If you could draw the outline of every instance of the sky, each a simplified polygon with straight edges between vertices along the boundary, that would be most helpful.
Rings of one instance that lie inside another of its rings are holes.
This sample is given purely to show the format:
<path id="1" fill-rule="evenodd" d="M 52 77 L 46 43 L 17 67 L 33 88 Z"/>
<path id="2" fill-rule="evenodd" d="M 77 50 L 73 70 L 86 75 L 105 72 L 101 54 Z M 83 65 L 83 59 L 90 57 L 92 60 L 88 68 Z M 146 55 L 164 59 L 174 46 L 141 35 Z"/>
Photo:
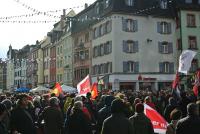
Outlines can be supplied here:
<path id="1" fill-rule="evenodd" d="M 0 58 L 6 59 L 6 54 L 10 45 L 11 45 L 13 49 L 20 49 L 24 46 L 28 44 L 35 44 L 36 40 L 42 40 L 53 27 L 53 24 L 57 22 L 54 21 L 59 21 L 59 18 L 55 18 L 52 16 L 50 17 L 46 15 L 35 15 L 31 17 L 17 17 L 10 19 L 4 17 L 27 15 L 37 13 L 37 11 L 45 12 L 50 11 L 52 11 L 61 10 L 56 12 L 51 12 L 52 15 L 56 16 L 60 16 L 62 13 L 62 9 L 67 9 L 66 12 L 67 14 L 70 10 L 69 8 L 73 8 L 75 12 L 77 13 L 84 9 L 84 4 L 86 3 L 91 4 L 96 0 L 1 0 L 0 9 Z M 50 23 L 28 23 L 30 21 L 53 21 Z M 26 23 L 13 23 L 13 21 L 25 21 Z M 9 22 L 4 22 L 6 21 L 11 21 Z"/>

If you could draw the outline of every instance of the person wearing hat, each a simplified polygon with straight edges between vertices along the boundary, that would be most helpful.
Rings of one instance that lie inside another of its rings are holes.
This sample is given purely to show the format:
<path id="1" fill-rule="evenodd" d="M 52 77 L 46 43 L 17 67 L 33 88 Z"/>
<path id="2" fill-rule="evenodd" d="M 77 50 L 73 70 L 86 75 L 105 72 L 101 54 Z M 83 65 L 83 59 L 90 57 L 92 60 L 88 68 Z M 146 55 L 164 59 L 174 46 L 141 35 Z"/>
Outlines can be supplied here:
<path id="1" fill-rule="evenodd" d="M 125 106 L 122 100 L 120 99 L 116 99 L 112 101 L 111 106 L 111 116 L 110 116 L 106 119 L 104 120 L 102 128 L 101 134 L 133 134 L 132 127 L 130 121 L 126 117 L 124 113 L 125 107 Z"/>
<path id="2" fill-rule="evenodd" d="M 33 119 L 32 118 L 30 114 L 27 110 L 28 104 L 28 95 L 24 94 L 21 94 L 18 96 L 17 107 L 12 110 L 11 112 L 10 125 L 11 129 L 11 133 L 15 133 L 19 132 L 17 133 L 28 134 L 35 134 L 36 132 Z"/>
<path id="3" fill-rule="evenodd" d="M 133 134 L 154 134 L 153 126 L 149 118 L 145 116 L 147 115 L 144 114 L 144 105 L 141 103 L 139 103 L 135 105 L 135 114 L 132 116 L 131 116 L 129 120 L 131 121 L 133 132 Z"/>
<path id="4" fill-rule="evenodd" d="M 7 113 L 6 106 L 4 104 L 0 103 L 0 134 L 8 134 L 8 129 L 4 121 L 3 120 Z"/>

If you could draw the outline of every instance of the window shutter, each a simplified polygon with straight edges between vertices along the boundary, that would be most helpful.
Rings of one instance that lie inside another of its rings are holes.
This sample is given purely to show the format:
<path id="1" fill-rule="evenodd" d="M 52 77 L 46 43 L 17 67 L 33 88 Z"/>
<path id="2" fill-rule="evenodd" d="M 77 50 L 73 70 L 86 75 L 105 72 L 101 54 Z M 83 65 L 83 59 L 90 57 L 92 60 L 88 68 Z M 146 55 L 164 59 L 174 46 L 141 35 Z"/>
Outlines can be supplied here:
<path id="1" fill-rule="evenodd" d="M 159 65 L 159 72 L 162 73 L 164 72 L 164 66 L 163 62 L 160 62 Z"/>
<path id="2" fill-rule="evenodd" d="M 172 61 L 169 66 L 169 73 L 174 73 L 174 63 Z"/>
<path id="3" fill-rule="evenodd" d="M 171 24 L 172 23 L 168 23 L 168 28 L 167 26 L 168 30 L 168 34 L 171 34 L 172 29 Z"/>
<path id="4" fill-rule="evenodd" d="M 127 43 L 124 39 L 123 42 L 123 52 L 127 52 Z"/>
<path id="5" fill-rule="evenodd" d="M 124 61 L 123 64 L 123 72 L 128 72 L 128 62 Z"/>
<path id="6" fill-rule="evenodd" d="M 127 31 L 127 26 L 126 19 L 122 18 L 122 29 L 123 31 Z"/>
<path id="7" fill-rule="evenodd" d="M 134 72 L 137 73 L 139 72 L 139 62 L 135 62 L 134 65 Z"/>
<path id="8" fill-rule="evenodd" d="M 169 52 L 169 53 L 173 53 L 173 43 L 169 42 L 168 45 L 169 50 L 168 48 Z"/>
<path id="9" fill-rule="evenodd" d="M 138 31 L 138 21 L 136 20 L 132 21 L 134 22 L 134 27 L 133 31 L 136 32 Z"/>
<path id="10" fill-rule="evenodd" d="M 97 56 L 100 56 L 101 53 L 100 46 L 97 46 L 97 53 L 98 51 Z"/>
<path id="11" fill-rule="evenodd" d="M 162 42 L 158 42 L 158 47 L 159 53 L 163 53 L 163 51 Z"/>
<path id="12" fill-rule="evenodd" d="M 107 54 L 107 47 L 106 43 L 102 44 L 104 45 L 104 54 Z"/>
<path id="13" fill-rule="evenodd" d="M 112 53 L 112 41 L 109 41 L 109 53 Z"/>
<path id="14" fill-rule="evenodd" d="M 133 48 L 134 49 L 133 52 L 138 52 L 139 51 L 139 47 L 138 43 L 139 45 L 138 41 L 134 41 Z"/>
<path id="15" fill-rule="evenodd" d="M 157 32 L 160 33 L 161 33 L 161 23 L 159 22 L 157 22 Z"/>

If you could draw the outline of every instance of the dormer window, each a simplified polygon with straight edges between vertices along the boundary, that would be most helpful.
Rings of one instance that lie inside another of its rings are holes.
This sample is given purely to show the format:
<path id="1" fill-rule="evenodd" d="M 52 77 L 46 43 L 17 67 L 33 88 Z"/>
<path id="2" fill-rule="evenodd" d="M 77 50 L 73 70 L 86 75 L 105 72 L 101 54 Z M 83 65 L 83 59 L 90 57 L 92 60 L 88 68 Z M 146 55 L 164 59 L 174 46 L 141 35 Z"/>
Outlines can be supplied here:
<path id="1" fill-rule="evenodd" d="M 168 4 L 167 1 L 168 0 L 160 0 L 160 8 L 163 9 L 167 9 L 167 5 L 168 7 L 167 3 Z"/>
<path id="2" fill-rule="evenodd" d="M 192 3 L 192 0 L 185 0 L 185 3 L 190 4 Z"/>
<path id="3" fill-rule="evenodd" d="M 125 0 L 125 4 L 128 6 L 134 6 L 134 0 Z"/>
<path id="4" fill-rule="evenodd" d="M 108 7 L 110 3 L 110 0 L 105 0 L 105 8 L 109 8 Z"/>

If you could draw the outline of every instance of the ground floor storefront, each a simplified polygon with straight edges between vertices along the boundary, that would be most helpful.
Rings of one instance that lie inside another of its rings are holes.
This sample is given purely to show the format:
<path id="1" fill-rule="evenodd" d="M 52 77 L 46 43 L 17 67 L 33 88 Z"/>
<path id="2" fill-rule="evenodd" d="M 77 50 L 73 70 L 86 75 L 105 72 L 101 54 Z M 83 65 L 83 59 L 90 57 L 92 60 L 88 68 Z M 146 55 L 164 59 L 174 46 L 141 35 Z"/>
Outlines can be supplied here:
<path id="1" fill-rule="evenodd" d="M 171 87 L 173 79 L 174 81 L 175 74 L 139 74 L 141 75 L 135 74 L 110 74 L 106 76 L 107 81 L 103 83 L 103 86 L 100 86 L 102 90 L 104 87 L 105 89 L 120 90 L 158 90 L 165 89 L 163 90 L 170 89 Z M 96 77 L 92 77 L 92 81 L 95 82 L 97 82 L 97 78 Z M 99 76 L 100 80 L 102 76 Z"/>

